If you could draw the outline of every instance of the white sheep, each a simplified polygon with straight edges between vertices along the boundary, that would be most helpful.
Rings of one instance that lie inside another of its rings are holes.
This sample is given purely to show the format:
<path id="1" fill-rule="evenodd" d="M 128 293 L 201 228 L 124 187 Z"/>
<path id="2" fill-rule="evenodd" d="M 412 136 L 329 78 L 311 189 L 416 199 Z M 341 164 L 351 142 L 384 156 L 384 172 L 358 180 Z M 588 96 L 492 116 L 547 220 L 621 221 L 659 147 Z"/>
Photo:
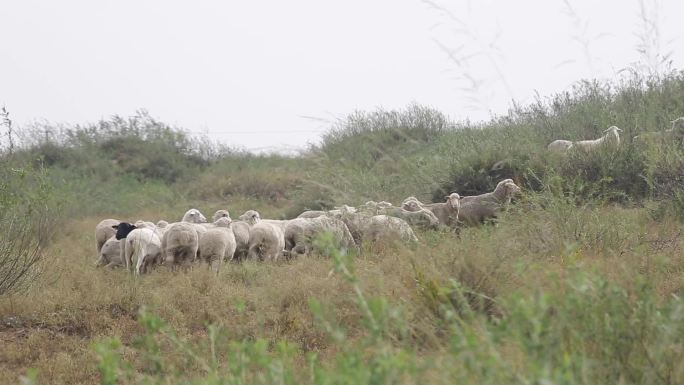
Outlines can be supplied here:
<path id="1" fill-rule="evenodd" d="M 316 218 L 322 216 L 327 215 L 327 212 L 322 210 L 307 210 L 298 215 L 297 218 Z"/>
<path id="2" fill-rule="evenodd" d="M 547 149 L 552 152 L 565 152 L 569 150 L 573 147 L 573 142 L 569 140 L 562 140 L 558 139 L 560 140 L 555 140 L 548 145 Z"/>
<path id="3" fill-rule="evenodd" d="M 401 208 L 408 211 L 418 211 L 423 209 L 423 203 L 415 197 L 414 196 L 410 196 L 405 199 L 402 202 Z"/>
<path id="4" fill-rule="evenodd" d="M 619 145 L 620 141 L 619 132 L 624 131 L 616 126 L 612 126 L 604 131 L 604 135 L 598 139 L 590 140 L 586 140 L 578 141 L 574 142 L 573 147 L 576 147 L 588 151 L 594 150 L 605 145 L 612 144 L 616 146 Z"/>
<path id="5" fill-rule="evenodd" d="M 96 247 L 97 255 L 100 255 L 101 250 L 103 246 L 111 237 L 115 235 L 116 231 L 112 226 L 117 225 L 122 221 L 115 219 L 104 219 L 96 225 L 95 230 Z"/>
<path id="6" fill-rule="evenodd" d="M 505 179 L 498 183 L 494 191 L 476 196 L 470 196 L 462 197 L 460 201 L 459 222 L 467 224 L 479 224 L 490 218 L 494 218 L 504 205 L 509 203 L 513 197 L 521 192 L 520 187 L 515 184 L 512 179 Z"/>
<path id="7" fill-rule="evenodd" d="M 291 257 L 293 256 L 309 254 L 313 247 L 312 241 L 319 235 L 325 232 L 331 233 L 333 237 L 343 249 L 347 249 L 355 248 L 356 244 L 349 230 L 343 221 L 335 218 L 324 216 L 313 218 L 297 218 L 289 221 L 286 227 L 284 235 L 285 239 L 285 250 L 289 252 Z"/>
<path id="8" fill-rule="evenodd" d="M 414 232 L 408 223 L 402 219 L 385 215 L 377 215 L 369 218 L 366 224 L 363 228 L 363 239 L 375 242 L 382 239 L 387 240 L 395 240 L 400 239 L 404 241 L 417 242 L 418 240 Z"/>
<path id="9" fill-rule="evenodd" d="M 261 220 L 260 214 L 257 211 L 253 210 L 249 210 L 239 216 L 239 220 L 245 222 L 251 226 L 255 225 L 257 223 Z"/>
<path id="10" fill-rule="evenodd" d="M 101 248 L 98 260 L 96 263 L 95 267 L 103 266 L 111 268 L 115 267 L 124 266 L 123 260 L 121 259 L 120 242 L 122 242 L 113 236 L 107 240 Z"/>
<path id="11" fill-rule="evenodd" d="M 235 237 L 231 228 L 232 222 L 229 217 L 218 217 L 214 223 L 215 227 L 207 230 L 199 239 L 200 261 L 208 263 L 210 269 L 218 273 L 220 265 L 225 261 L 232 260 L 237 246 Z"/>
<path id="12" fill-rule="evenodd" d="M 181 222 L 197 223 L 203 223 L 207 222 L 206 217 L 202 215 L 200 211 L 194 208 L 191 208 L 186 212 L 181 220 Z"/>
<path id="13" fill-rule="evenodd" d="M 234 260 L 240 260 L 244 259 L 247 255 L 249 244 L 250 230 L 250 226 L 248 223 L 241 221 L 233 221 L 231 226 L 236 242 L 236 250 L 234 253 Z"/>
<path id="14" fill-rule="evenodd" d="M 436 229 L 441 221 L 433 212 L 427 209 L 423 208 L 413 211 L 398 207 L 380 209 L 377 214 L 385 215 L 400 218 L 406 221 L 410 225 L 430 229 Z M 455 219 L 459 215 L 456 210 Z"/>
<path id="15" fill-rule="evenodd" d="M 212 217 L 212 221 L 215 223 L 220 218 L 225 217 L 230 219 L 230 215 L 228 211 L 226 210 L 224 210 L 220 209 L 222 210 L 217 210 Z"/>
<path id="16" fill-rule="evenodd" d="M 152 265 L 162 263 L 161 254 L 161 240 L 154 230 L 147 228 L 136 228 L 130 232 L 124 240 L 125 244 L 124 258 L 127 267 L 132 266 L 135 260 L 134 274 L 138 275 L 147 273 Z"/>
<path id="17" fill-rule="evenodd" d="M 248 250 L 248 258 L 255 260 L 264 260 L 277 261 L 279 257 L 283 254 L 285 247 L 284 233 L 281 227 L 275 224 L 269 223 L 262 220 L 253 225 L 250 229 L 250 234 Z"/>
<path id="18" fill-rule="evenodd" d="M 196 259 L 199 246 L 199 238 L 197 228 L 202 226 L 194 226 L 190 223 L 178 222 L 169 225 L 162 238 L 162 251 L 166 262 L 174 266 L 187 266 Z"/>

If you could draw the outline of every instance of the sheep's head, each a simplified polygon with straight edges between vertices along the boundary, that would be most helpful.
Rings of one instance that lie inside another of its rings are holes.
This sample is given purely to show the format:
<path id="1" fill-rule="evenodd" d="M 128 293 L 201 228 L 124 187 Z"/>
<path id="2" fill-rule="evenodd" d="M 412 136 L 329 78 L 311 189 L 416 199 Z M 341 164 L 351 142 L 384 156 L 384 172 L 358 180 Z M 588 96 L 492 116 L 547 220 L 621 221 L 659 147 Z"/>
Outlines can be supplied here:
<path id="1" fill-rule="evenodd" d="M 117 225 L 113 225 L 112 228 L 116 230 L 115 239 L 120 240 L 126 238 L 130 232 L 137 228 L 135 225 L 126 222 L 122 222 Z"/>
<path id="2" fill-rule="evenodd" d="M 453 209 L 455 210 L 459 210 L 460 208 L 460 202 L 461 196 L 457 193 L 451 193 L 451 194 L 445 197 L 447 205 Z"/>
<path id="3" fill-rule="evenodd" d="M 521 188 L 515 184 L 512 180 L 510 180 L 505 183 L 504 182 L 505 193 L 506 197 L 510 199 L 511 198 L 521 193 Z"/>
<path id="4" fill-rule="evenodd" d="M 610 127 L 604 131 L 605 135 L 606 136 L 616 138 L 618 141 L 619 139 L 619 133 L 617 132 L 621 132 L 624 131 L 616 126 L 612 126 Z"/>
<path id="5" fill-rule="evenodd" d="M 218 219 L 214 221 L 214 224 L 218 227 L 230 227 L 232 220 L 229 218 L 231 217 L 219 217 Z"/>
<path id="6" fill-rule="evenodd" d="M 382 201 L 377 203 L 377 207 L 378 209 L 389 208 L 393 207 L 393 206 L 390 202 L 384 201 Z"/>
<path id="7" fill-rule="evenodd" d="M 219 218 L 223 218 L 226 217 L 229 219 L 231 219 L 228 211 L 226 210 L 217 210 L 214 214 L 212 218 L 212 219 L 215 223 Z"/>
<path id="8" fill-rule="evenodd" d="M 421 208 L 416 212 L 419 212 L 427 228 L 436 229 L 439 225 L 440 224 L 439 220 L 434 213 L 429 210 Z M 459 202 L 459 206 L 460 208 L 460 204 Z"/>
<path id="9" fill-rule="evenodd" d="M 167 227 L 169 223 L 167 221 L 163 220 L 159 220 L 156 224 L 157 227 L 159 228 L 163 228 Z"/>
<path id="10" fill-rule="evenodd" d="M 206 216 L 202 215 L 200 211 L 194 208 L 192 208 L 186 212 L 182 219 L 182 222 L 199 223 L 203 223 L 207 222 Z"/>
<path id="11" fill-rule="evenodd" d="M 260 215 L 257 211 L 253 210 L 248 210 L 243 214 L 239 216 L 239 219 L 249 224 L 249 225 L 253 225 L 257 223 L 261 220 Z"/>
<path id="12" fill-rule="evenodd" d="M 417 199 L 412 199 L 406 198 L 408 199 L 403 202 L 401 207 L 405 210 L 414 212 L 418 211 L 422 209 L 422 207 L 420 203 Z M 409 197 L 412 198 L 414 197 Z"/>

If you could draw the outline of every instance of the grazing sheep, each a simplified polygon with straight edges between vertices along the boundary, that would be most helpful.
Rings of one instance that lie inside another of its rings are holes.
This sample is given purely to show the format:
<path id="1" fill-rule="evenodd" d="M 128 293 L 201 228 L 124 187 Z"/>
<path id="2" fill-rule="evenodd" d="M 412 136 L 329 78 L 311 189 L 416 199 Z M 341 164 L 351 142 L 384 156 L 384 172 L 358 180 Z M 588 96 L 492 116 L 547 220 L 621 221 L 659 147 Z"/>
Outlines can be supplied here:
<path id="1" fill-rule="evenodd" d="M 597 139 L 591 140 L 586 140 L 578 141 L 574 142 L 573 147 L 575 147 L 588 151 L 594 150 L 600 147 L 611 143 L 617 146 L 620 142 L 619 132 L 624 131 L 616 126 L 612 126 L 604 131 L 605 134 L 601 137 Z"/>
<path id="2" fill-rule="evenodd" d="M 190 209 L 186 212 L 180 222 L 199 223 L 203 223 L 207 222 L 206 217 L 202 215 L 200 211 L 194 208 Z"/>
<path id="3" fill-rule="evenodd" d="M 103 246 L 108 239 L 115 235 L 116 231 L 112 226 L 117 225 L 122 221 L 114 219 L 104 219 L 96 225 L 95 232 L 96 246 L 97 254 L 99 255 Z"/>
<path id="4" fill-rule="evenodd" d="M 330 232 L 342 248 L 347 249 L 355 248 L 356 244 L 346 225 L 341 220 L 325 216 L 321 216 L 316 218 L 297 218 L 288 222 L 284 235 L 285 241 L 285 250 L 289 252 L 291 257 L 299 255 L 309 254 L 313 248 L 312 241 L 319 235 L 325 232 Z"/>
<path id="5" fill-rule="evenodd" d="M 162 235 L 164 230 L 153 223 L 148 221 L 138 220 L 138 221 L 133 224 L 138 228 L 147 228 L 154 231 L 160 239 Z"/>
<path id="6" fill-rule="evenodd" d="M 461 205 L 459 215 L 459 222 L 471 225 L 484 223 L 486 219 L 494 218 L 501 209 L 503 205 L 510 203 L 512 197 L 520 193 L 521 189 L 514 183 L 512 179 L 505 179 L 498 183 L 494 191 L 476 196 L 468 196 L 461 198 Z"/>
<path id="7" fill-rule="evenodd" d="M 250 229 L 250 225 L 248 223 L 241 221 L 233 221 L 231 226 L 236 242 L 236 251 L 235 249 L 233 260 L 241 260 L 246 258 L 249 244 Z"/>
<path id="8" fill-rule="evenodd" d="M 155 230 L 146 227 L 141 228 L 126 222 L 122 222 L 112 227 L 116 230 L 115 239 L 120 240 L 125 239 L 120 246 L 121 257 L 125 263 L 126 269 L 130 271 L 132 267 L 134 272 L 137 275 L 145 273 L 152 264 L 161 263 L 161 241 Z M 133 257 L 137 264 L 133 267 Z"/>
<path id="9" fill-rule="evenodd" d="M 265 260 L 276 261 L 283 253 L 285 246 L 284 233 L 282 229 L 277 225 L 263 221 L 259 221 L 250 228 L 250 234 L 248 250 L 248 258 L 261 261 Z"/>
<path id="10" fill-rule="evenodd" d="M 376 215 L 369 219 L 363 229 L 363 239 L 375 242 L 382 239 L 387 240 L 394 240 L 399 239 L 412 242 L 417 242 L 418 240 L 412 229 L 407 222 L 402 219 L 385 215 Z"/>
<path id="11" fill-rule="evenodd" d="M 220 265 L 225 261 L 232 260 L 237 246 L 235 237 L 231 227 L 232 221 L 227 217 L 219 217 L 214 223 L 215 227 L 207 230 L 199 239 L 200 261 L 208 263 L 210 269 L 218 273 Z"/>
<path id="12" fill-rule="evenodd" d="M 573 142 L 568 140 L 554 140 L 554 141 L 550 143 L 547 147 L 548 150 L 552 152 L 556 152 L 558 153 L 565 152 L 569 150 L 573 147 Z"/>
<path id="13" fill-rule="evenodd" d="M 195 260 L 198 252 L 199 244 L 198 228 L 202 226 L 194 226 L 190 223 L 178 222 L 169 225 L 162 238 L 162 251 L 166 262 L 174 266 L 187 266 Z"/>
<path id="14" fill-rule="evenodd" d="M 317 210 L 307 210 L 298 215 L 297 218 L 316 218 L 322 216 L 327 215 L 327 211 Z"/>
<path id="15" fill-rule="evenodd" d="M 441 222 L 437 216 L 430 210 L 421 208 L 419 210 L 411 211 L 401 208 L 393 207 L 379 210 L 377 214 L 400 218 L 404 220 L 412 226 L 415 226 L 428 229 L 436 229 Z M 457 211 L 456 216 L 457 218 Z"/>
<path id="16" fill-rule="evenodd" d="M 239 220 L 245 222 L 251 226 L 255 225 L 257 223 L 261 220 L 260 214 L 257 211 L 253 210 L 249 210 L 239 216 Z"/>
<path id="17" fill-rule="evenodd" d="M 101 248 L 99 258 L 95 265 L 96 267 L 103 266 L 111 268 L 125 265 L 121 257 L 120 245 L 121 241 L 112 236 L 111 238 L 107 240 Z"/>
<path id="18" fill-rule="evenodd" d="M 125 243 L 125 259 L 127 266 L 132 264 L 135 259 L 135 267 L 134 271 L 136 275 L 146 274 L 153 265 L 162 263 L 161 252 L 161 240 L 155 231 L 148 228 L 139 228 L 130 232 L 126 238 Z"/>
<path id="19" fill-rule="evenodd" d="M 448 226 L 455 226 L 457 223 L 461 206 L 461 197 L 456 193 L 452 193 L 445 197 L 446 202 L 424 204 L 423 208 L 429 210 L 438 218 L 441 225 Z"/>
<path id="20" fill-rule="evenodd" d="M 407 198 L 402 202 L 401 208 L 408 211 L 418 211 L 423 209 L 423 203 L 415 197 L 411 196 Z"/>

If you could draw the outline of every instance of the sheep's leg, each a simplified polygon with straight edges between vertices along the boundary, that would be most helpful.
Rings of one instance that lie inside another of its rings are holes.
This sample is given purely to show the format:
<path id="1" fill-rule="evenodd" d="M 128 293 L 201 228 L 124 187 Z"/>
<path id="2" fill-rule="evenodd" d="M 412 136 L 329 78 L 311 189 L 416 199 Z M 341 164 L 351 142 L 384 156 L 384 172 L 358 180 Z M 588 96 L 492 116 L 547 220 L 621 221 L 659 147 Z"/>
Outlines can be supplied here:
<path id="1" fill-rule="evenodd" d="M 100 255 L 98 259 L 95 264 L 95 267 L 99 267 L 103 265 L 104 265 L 104 259 L 103 255 Z"/>

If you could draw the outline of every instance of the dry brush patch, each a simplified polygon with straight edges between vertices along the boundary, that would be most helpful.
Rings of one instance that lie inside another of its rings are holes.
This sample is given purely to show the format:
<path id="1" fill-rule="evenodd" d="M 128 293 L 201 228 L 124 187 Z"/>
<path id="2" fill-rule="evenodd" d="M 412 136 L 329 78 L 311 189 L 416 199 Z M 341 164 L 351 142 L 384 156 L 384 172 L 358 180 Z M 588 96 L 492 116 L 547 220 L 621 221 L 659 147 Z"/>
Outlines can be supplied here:
<path id="1" fill-rule="evenodd" d="M 26 294 L 0 299 L 0 336 L 4 347 L 0 353 L 0 376 L 13 379 L 36 367 L 45 383 L 95 383 L 99 380 L 92 343 L 104 337 L 118 337 L 123 343 L 124 360 L 138 364 L 141 352 L 135 346 L 143 330 L 138 318 L 142 308 L 163 318 L 182 340 L 200 342 L 207 338 L 207 325 L 215 325 L 226 331 L 226 338 L 235 341 L 265 339 L 273 344 L 285 340 L 296 344 L 302 350 L 297 367 L 305 368 L 304 353 L 314 353 L 327 362 L 333 363 L 340 347 L 320 325 L 310 308 L 311 299 L 319 300 L 328 319 L 343 330 L 348 341 L 363 340 L 368 334 L 353 290 L 341 275 L 333 272 L 330 258 L 319 256 L 272 264 L 257 263 L 225 264 L 217 277 L 200 264 L 188 273 L 173 273 L 161 268 L 138 280 L 121 270 L 95 269 L 93 229 L 97 219 L 89 218 L 68 223 L 65 234 L 50 247 L 44 278 Z M 555 295 L 573 288 L 557 284 L 578 271 L 594 272 L 619 286 L 636 290 L 636 282 L 647 280 L 654 285 L 660 303 L 683 290 L 684 241 L 680 235 L 684 228 L 678 222 L 650 220 L 644 210 L 606 208 L 579 213 L 578 227 L 558 226 L 558 213 L 535 210 L 505 215 L 497 226 L 464 229 L 458 237 L 450 232 L 420 232 L 421 244 L 412 246 L 382 244 L 364 248 L 353 260 L 354 273 L 367 298 L 381 299 L 398 312 L 405 326 L 386 332 L 393 345 L 414 347 L 422 362 L 448 362 L 448 337 L 453 333 L 450 321 L 454 314 L 465 316 L 474 310 L 485 324 L 507 317 L 510 299 L 544 291 Z M 164 359 L 190 372 L 202 370 L 186 364 L 184 357 L 163 344 Z M 531 359 L 517 357 L 519 346 L 496 346 L 502 356 L 510 362 Z M 136 364 L 135 371 L 145 373 L 146 365 Z M 530 362 L 519 363 L 522 369 Z"/>

